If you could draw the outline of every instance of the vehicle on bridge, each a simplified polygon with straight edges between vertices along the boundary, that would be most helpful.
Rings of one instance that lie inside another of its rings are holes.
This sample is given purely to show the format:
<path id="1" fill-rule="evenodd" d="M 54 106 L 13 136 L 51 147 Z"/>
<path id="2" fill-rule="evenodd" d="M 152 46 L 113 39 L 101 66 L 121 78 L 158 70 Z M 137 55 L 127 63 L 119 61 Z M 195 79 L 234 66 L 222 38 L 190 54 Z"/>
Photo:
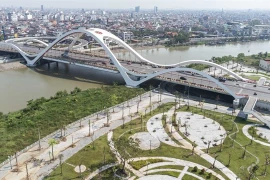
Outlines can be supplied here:
<path id="1" fill-rule="evenodd" d="M 218 78 L 219 82 L 226 82 L 226 78 L 222 77 L 220 77 Z"/>
<path id="2" fill-rule="evenodd" d="M 188 80 L 186 78 L 181 76 L 180 79 L 183 80 Z"/>

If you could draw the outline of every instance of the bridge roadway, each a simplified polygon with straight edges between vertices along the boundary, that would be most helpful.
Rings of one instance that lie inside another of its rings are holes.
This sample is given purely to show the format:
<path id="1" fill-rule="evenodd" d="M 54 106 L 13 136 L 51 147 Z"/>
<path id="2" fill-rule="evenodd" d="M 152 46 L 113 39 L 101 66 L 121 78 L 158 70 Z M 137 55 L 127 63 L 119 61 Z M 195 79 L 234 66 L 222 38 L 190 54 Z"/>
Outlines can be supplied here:
<path id="1" fill-rule="evenodd" d="M 43 59 L 53 60 L 61 60 L 61 62 L 72 64 L 76 63 L 81 64 L 88 66 L 98 67 L 103 69 L 107 69 L 117 71 L 113 64 L 111 65 L 107 56 L 99 52 L 85 53 L 80 53 L 77 51 L 72 51 L 68 53 L 68 57 L 63 57 L 64 50 L 51 49 L 44 55 Z M 192 75 L 186 72 L 170 72 L 172 73 L 167 73 L 155 78 L 165 81 L 174 82 L 180 84 L 184 84 L 189 86 L 193 86 L 199 88 L 226 94 L 228 94 L 218 87 L 215 83 L 205 78 L 200 76 Z M 254 84 L 240 81 L 229 81 L 227 80 L 224 84 L 235 93 L 247 96 L 253 96 L 255 91 L 257 93 L 256 97 L 259 99 L 266 100 L 270 101 L 270 90 L 266 86 L 261 85 L 254 87 Z M 164 69 L 163 67 L 158 67 L 156 68 L 149 65 L 142 64 L 139 62 L 133 62 L 125 60 L 119 60 L 122 66 L 129 70 L 139 74 L 143 74 L 152 73 Z M 30 46 L 25 46 L 22 44 L 14 43 L 24 51 L 30 54 L 36 54 L 41 51 L 38 47 Z M 11 48 L 6 46 L 0 45 L 0 50 L 10 52 L 18 52 Z M 181 80 L 180 77 L 184 78 L 187 80 Z"/>

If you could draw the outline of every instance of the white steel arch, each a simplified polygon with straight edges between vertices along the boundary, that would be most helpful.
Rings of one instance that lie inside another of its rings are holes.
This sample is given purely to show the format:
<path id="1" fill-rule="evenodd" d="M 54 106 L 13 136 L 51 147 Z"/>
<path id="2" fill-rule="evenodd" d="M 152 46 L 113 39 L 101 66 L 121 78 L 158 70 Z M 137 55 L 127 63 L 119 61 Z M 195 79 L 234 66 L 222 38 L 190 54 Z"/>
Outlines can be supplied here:
<path id="1" fill-rule="evenodd" d="M 214 82 L 220 87 L 222 88 L 234 97 L 239 99 L 239 96 L 237 96 L 229 89 L 221 83 L 207 74 L 193 69 L 187 68 L 178 67 L 178 66 L 190 64 L 194 63 L 210 65 L 221 69 L 227 72 L 239 80 L 247 80 L 233 72 L 219 65 L 212 62 L 201 60 L 191 60 L 169 65 L 165 65 L 154 63 L 144 58 L 132 48 L 124 42 L 119 38 L 112 34 L 107 31 L 101 29 L 95 28 L 90 29 L 83 29 L 73 30 L 66 33 L 57 38 L 44 49 L 39 53 L 34 55 L 30 55 L 24 52 L 17 46 L 11 43 L 6 43 L 14 48 L 24 57 L 27 62 L 27 66 L 34 66 L 44 55 L 47 52 L 56 44 L 65 38 L 73 34 L 79 33 L 88 35 L 95 39 L 102 47 L 113 62 L 116 67 L 122 76 L 128 86 L 132 86 L 135 87 L 144 82 L 150 79 L 160 75 L 168 72 L 179 71 L 185 71 L 185 69 L 188 71 L 194 72 L 201 75 Z M 105 44 L 104 39 L 111 39 L 121 45 L 126 49 L 136 56 L 140 61 L 155 65 L 166 67 L 174 67 L 176 68 L 166 69 L 156 73 L 144 74 L 138 74 L 132 73 L 121 65 L 106 43 Z M 138 81 L 135 81 L 130 78 L 128 74 L 131 74 L 144 77 L 144 78 Z M 34 57 L 32 60 L 27 57 Z"/>

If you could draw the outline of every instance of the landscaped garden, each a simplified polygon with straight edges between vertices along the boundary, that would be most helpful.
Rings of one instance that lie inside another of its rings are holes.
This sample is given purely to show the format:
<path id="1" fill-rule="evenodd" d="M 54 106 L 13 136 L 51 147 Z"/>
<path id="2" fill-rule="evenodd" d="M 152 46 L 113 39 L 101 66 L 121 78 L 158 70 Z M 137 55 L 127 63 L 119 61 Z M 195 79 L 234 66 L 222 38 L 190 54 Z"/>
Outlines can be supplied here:
<path id="1" fill-rule="evenodd" d="M 206 171 L 210 169 L 222 176 L 224 179 L 228 179 L 222 172 L 204 159 L 196 154 L 192 150 L 179 147 L 174 147 L 161 142 L 160 146 L 155 149 L 145 150 L 140 149 L 138 145 L 129 138 L 139 132 L 147 132 L 146 123 L 152 117 L 159 114 L 163 117 L 162 113 L 171 109 L 176 103 L 169 103 L 162 105 L 144 116 L 142 112 L 140 117 L 113 130 L 113 139 L 115 146 L 122 158 L 122 162 L 117 166 L 108 169 L 98 174 L 94 179 L 108 179 L 109 176 L 113 176 L 117 170 L 124 168 L 127 163 L 136 170 L 147 167 L 152 164 L 166 162 L 168 161 L 158 157 L 165 157 L 183 160 L 201 165 L 207 168 L 189 167 L 186 171 L 195 175 L 185 174 L 182 179 L 196 179 L 195 176 L 207 179 L 217 179 L 212 173 Z M 235 173 L 240 179 L 251 179 L 256 177 L 260 179 L 267 179 L 270 177 L 267 168 L 267 162 L 269 162 L 269 148 L 259 144 L 248 138 L 242 133 L 242 127 L 248 124 L 259 123 L 253 121 L 247 120 L 227 114 L 223 114 L 215 111 L 205 110 L 199 107 L 183 106 L 176 110 L 176 113 L 187 112 L 200 115 L 213 120 L 213 123 L 217 123 L 226 130 L 226 135 L 221 143 L 212 147 L 203 150 L 217 160 L 222 163 Z M 63 179 L 85 177 L 98 168 L 109 163 L 117 162 L 114 155 L 109 150 L 108 143 L 106 139 L 106 135 L 96 140 L 94 145 L 90 144 L 68 160 L 63 165 L 63 174 L 60 173 L 61 169 L 60 165 L 47 179 Z M 179 165 L 164 165 L 158 167 L 149 169 L 149 174 L 162 175 L 168 175 L 174 177 L 179 176 L 184 167 Z M 88 170 L 81 174 L 76 173 L 70 164 L 76 165 L 83 164 Z M 151 157 L 151 159 L 127 162 L 130 159 L 139 157 Z M 178 132 L 178 128 L 176 128 L 178 133 L 189 142 L 193 142 L 182 132 Z M 125 171 L 126 175 L 134 176 L 132 172 L 126 169 Z M 166 123 L 165 119 L 161 117 L 164 128 Z M 165 131 L 172 138 L 169 128 Z M 106 153 L 106 162 L 104 162 L 104 150 Z M 163 169 L 176 169 L 174 170 L 163 171 Z M 175 127 L 179 126 L 176 122 Z M 154 172 L 155 169 L 160 172 Z M 205 126 L 201 128 L 209 128 Z M 100 150 L 96 151 L 98 147 Z"/>

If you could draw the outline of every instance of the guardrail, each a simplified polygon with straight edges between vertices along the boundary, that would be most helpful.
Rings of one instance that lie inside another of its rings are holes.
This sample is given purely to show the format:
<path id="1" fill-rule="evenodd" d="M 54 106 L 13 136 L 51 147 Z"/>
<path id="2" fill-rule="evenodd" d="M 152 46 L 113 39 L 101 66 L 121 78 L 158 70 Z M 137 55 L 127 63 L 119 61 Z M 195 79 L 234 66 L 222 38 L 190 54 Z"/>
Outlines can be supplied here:
<path id="1" fill-rule="evenodd" d="M 117 107 L 121 108 L 126 104 L 131 101 L 133 101 L 137 99 L 140 99 L 140 96 L 144 96 L 157 89 L 152 89 L 154 90 L 148 91 L 140 95 L 128 100 L 114 106 L 110 107 L 106 109 L 101 110 L 97 112 L 82 118 L 72 123 L 67 125 L 66 128 L 69 128 L 75 125 L 75 124 L 79 124 L 84 121 L 88 121 L 92 118 L 109 110 L 112 110 Z M 44 142 L 51 138 L 55 137 L 57 134 L 61 133 L 61 130 L 57 130 L 46 136 L 41 139 L 40 138 L 40 142 Z M 39 144 L 39 141 L 36 141 L 36 142 L 28 146 L 22 150 L 16 153 L 18 158 L 21 154 L 23 154 L 24 153 L 35 146 Z M 14 160 L 15 159 L 15 155 L 13 155 L 8 157 L 10 158 L 4 161 L 0 164 L 0 168 L 1 168 L 5 165 L 9 163 L 10 160 Z M 66 134 L 67 137 L 69 135 L 73 132 Z"/>

